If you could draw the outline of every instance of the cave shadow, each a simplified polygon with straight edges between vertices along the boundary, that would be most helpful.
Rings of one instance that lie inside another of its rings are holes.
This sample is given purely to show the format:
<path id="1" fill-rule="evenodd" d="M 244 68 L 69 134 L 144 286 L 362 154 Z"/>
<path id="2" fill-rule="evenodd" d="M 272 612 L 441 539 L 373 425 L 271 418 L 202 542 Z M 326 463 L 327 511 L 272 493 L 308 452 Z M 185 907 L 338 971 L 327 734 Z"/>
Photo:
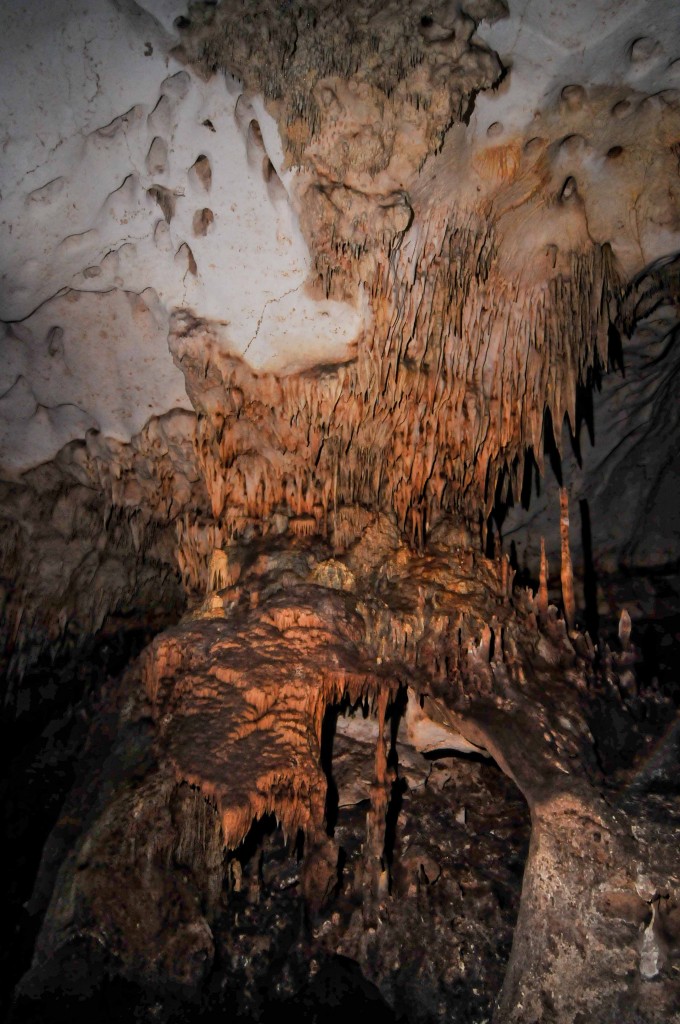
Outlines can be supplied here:
<path id="1" fill-rule="evenodd" d="M 546 408 L 544 414 L 543 434 L 544 454 L 547 458 L 558 484 L 560 488 L 564 486 L 562 460 L 559 448 L 552 416 L 550 410 Z"/>
<path id="2" fill-rule="evenodd" d="M 376 985 L 367 978 L 356 961 L 340 954 L 324 957 L 317 972 L 293 999 L 288 1000 L 273 1008 L 263 1016 L 263 1024 L 279 1024 L 282 1014 L 291 1013 L 298 1024 L 346 1024 L 348 1020 L 365 1020 L 369 1018 L 375 1024 L 392 1024 L 403 1019 L 387 1004 Z"/>
<path id="3" fill-rule="evenodd" d="M 608 348 L 607 353 L 608 369 L 618 371 L 625 378 L 626 374 L 622 336 L 615 324 L 610 322 L 608 328 Z"/>
<path id="4" fill-rule="evenodd" d="M 2 836 L 4 853 L 11 863 L 0 906 L 0 1020 L 11 1014 L 14 1021 L 15 988 L 29 969 L 52 887 L 43 881 L 41 892 L 36 888 L 46 843 L 56 826 L 83 759 L 92 760 L 94 767 L 107 756 L 109 736 L 98 733 L 96 751 L 89 736 L 92 707 L 96 705 L 102 687 L 122 674 L 125 668 L 151 641 L 156 634 L 174 621 L 174 615 L 153 625 L 112 615 L 96 634 L 77 640 L 54 655 L 45 644 L 45 652 L 30 666 L 13 690 L 7 689 L 0 719 L 0 795 L 2 799 Z M 76 821 L 63 827 L 60 834 L 63 844 L 78 837 L 80 825 Z M 32 700 L 21 699 L 23 694 L 31 694 Z"/>
<path id="5" fill-rule="evenodd" d="M 591 523 L 588 499 L 580 499 L 579 504 L 581 527 L 581 537 L 583 557 L 583 585 L 585 609 L 585 625 L 592 638 L 599 636 L 600 621 L 597 596 L 598 584 L 598 579 L 593 556 Z"/>
<path id="6" fill-rule="evenodd" d="M 391 887 L 391 878 L 395 855 L 395 850 L 397 838 L 397 827 L 405 793 L 407 788 L 406 781 L 398 776 L 398 750 L 397 745 L 399 729 L 405 713 L 408 701 L 407 687 L 400 686 L 394 699 L 389 708 L 389 746 L 387 762 L 388 768 L 393 771 L 395 776 L 391 786 L 386 816 L 383 858 L 384 867 L 388 872 Z"/>
<path id="7" fill-rule="evenodd" d="M 337 721 L 342 709 L 342 704 L 332 704 L 327 706 L 322 723 L 320 753 L 320 760 L 327 782 L 327 790 L 325 812 L 326 831 L 329 836 L 333 837 L 338 818 L 339 808 L 339 790 L 332 771 L 334 742 L 337 728 Z"/>
<path id="8" fill-rule="evenodd" d="M 486 540 L 483 551 L 487 558 L 493 558 L 498 554 L 497 545 L 502 546 L 503 526 L 509 512 L 514 508 L 517 501 L 522 509 L 529 511 L 535 488 L 536 498 L 540 497 L 542 488 L 542 479 L 537 459 L 532 447 L 527 447 L 524 452 L 523 461 L 520 467 L 520 456 L 516 457 L 510 470 L 506 465 L 498 475 L 491 512 L 486 520 Z M 563 474 L 562 459 L 556 438 L 552 416 L 547 407 L 544 411 L 542 433 L 544 459 L 551 468 L 559 487 L 563 487 Z M 587 403 L 584 389 L 581 414 L 588 421 Z M 513 481 L 519 478 L 521 469 L 521 480 L 517 488 L 513 487 Z M 520 568 L 515 557 L 515 563 L 510 565 L 518 572 Z M 570 429 L 572 444 L 577 443 Z"/>
<path id="9" fill-rule="evenodd" d="M 592 448 L 595 444 L 595 417 L 593 396 L 596 389 L 600 392 L 602 375 L 598 363 L 588 370 L 585 382 L 578 382 L 576 393 L 574 424 L 566 417 L 569 427 L 569 437 L 573 453 L 579 467 L 583 466 L 583 459 L 581 441 L 582 429 L 585 425 L 588 435 L 588 439 Z"/>

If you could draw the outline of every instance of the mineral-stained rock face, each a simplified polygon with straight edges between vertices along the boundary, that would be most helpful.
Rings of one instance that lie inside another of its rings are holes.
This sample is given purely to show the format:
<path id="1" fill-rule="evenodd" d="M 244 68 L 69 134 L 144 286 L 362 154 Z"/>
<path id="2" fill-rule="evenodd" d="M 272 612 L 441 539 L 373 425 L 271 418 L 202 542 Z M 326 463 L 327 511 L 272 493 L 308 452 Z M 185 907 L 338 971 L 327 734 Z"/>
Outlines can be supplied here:
<path id="1" fill-rule="evenodd" d="M 677 600 L 676 349 L 680 243 L 678 15 L 668 4 L 599 1 L 568 13 L 550 0 L 386 3 L 97 3 L 78 20 L 65 0 L 50 15 L 65 40 L 27 33 L 20 9 L 7 9 L 7 41 L 14 62 L 2 197 L 4 362 L 0 397 L 2 644 L 9 771 L 7 835 L 36 846 L 10 890 L 10 925 L 21 938 L 8 960 L 14 1020 L 274 1018 L 287 1010 L 310 1022 L 334 1011 L 416 1022 L 660 1024 L 680 1020 L 680 905 L 677 694 L 670 655 L 638 647 L 636 593 L 617 563 L 656 574 L 650 600 Z M 44 61 L 34 100 L 22 87 L 34 46 Z M 21 794 L 48 776 L 45 820 Z M 585 633 L 599 613 L 618 623 L 618 637 Z M 62 53 L 68 103 L 45 56 Z M 590 393 L 612 369 L 601 398 Z"/>

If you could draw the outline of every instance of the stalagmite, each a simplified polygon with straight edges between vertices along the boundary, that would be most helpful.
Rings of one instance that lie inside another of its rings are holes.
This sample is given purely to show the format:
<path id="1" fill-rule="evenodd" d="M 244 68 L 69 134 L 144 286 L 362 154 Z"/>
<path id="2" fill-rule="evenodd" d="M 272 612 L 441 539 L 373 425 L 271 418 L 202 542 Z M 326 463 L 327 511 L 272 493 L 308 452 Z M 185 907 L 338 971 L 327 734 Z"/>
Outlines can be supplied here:
<path id="1" fill-rule="evenodd" d="M 548 589 L 549 569 L 545 546 L 545 539 L 541 537 L 540 577 L 537 601 L 537 605 L 541 621 L 546 622 L 548 611 Z"/>
<path id="2" fill-rule="evenodd" d="M 378 727 L 375 757 L 375 777 L 371 787 L 371 804 L 367 817 L 366 842 L 367 884 L 364 899 L 364 913 L 367 924 L 374 922 L 374 900 L 384 894 L 386 886 L 381 880 L 387 877 L 387 866 L 385 860 L 385 829 L 391 780 L 388 773 L 384 732 L 386 711 L 389 698 L 389 690 L 381 689 L 377 695 L 377 723 Z"/>
<path id="3" fill-rule="evenodd" d="M 561 547 L 561 581 L 565 620 L 570 629 L 574 627 L 576 611 L 574 589 L 574 580 L 569 537 L 569 518 L 568 495 L 566 488 L 562 487 L 560 491 L 560 525 Z"/>

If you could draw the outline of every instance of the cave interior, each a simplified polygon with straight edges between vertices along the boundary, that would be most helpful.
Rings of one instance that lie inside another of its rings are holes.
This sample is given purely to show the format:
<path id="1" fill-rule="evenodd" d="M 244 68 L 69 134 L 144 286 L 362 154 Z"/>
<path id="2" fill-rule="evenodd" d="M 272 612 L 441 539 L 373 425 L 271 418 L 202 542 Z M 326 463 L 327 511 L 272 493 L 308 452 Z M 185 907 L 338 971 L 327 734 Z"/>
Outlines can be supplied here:
<path id="1" fill-rule="evenodd" d="M 200 0 L 53 0 L 49 5 L 3 0 L 3 162 L 0 184 L 0 629 L 3 843 L 12 864 L 3 889 L 1 1003 L 7 1024 L 142 1021 L 339 1022 L 352 1018 L 407 1024 L 680 1024 L 680 6 L 663 0 Z"/>

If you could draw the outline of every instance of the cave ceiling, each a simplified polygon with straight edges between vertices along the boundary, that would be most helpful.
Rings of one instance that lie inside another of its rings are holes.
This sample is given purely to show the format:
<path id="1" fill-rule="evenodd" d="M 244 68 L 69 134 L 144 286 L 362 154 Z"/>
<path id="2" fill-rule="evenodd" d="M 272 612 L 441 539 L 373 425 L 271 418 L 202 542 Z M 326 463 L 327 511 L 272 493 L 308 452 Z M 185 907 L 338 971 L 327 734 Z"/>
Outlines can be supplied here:
<path id="1" fill-rule="evenodd" d="M 395 509 L 403 528 L 425 531 L 441 509 L 488 515 L 499 483 L 516 504 L 507 526 L 535 561 L 540 528 L 556 540 L 549 513 L 527 527 L 520 503 L 528 452 L 542 470 L 546 433 L 563 446 L 563 422 L 585 451 L 567 480 L 575 495 L 605 506 L 617 490 L 627 508 L 623 528 L 599 537 L 614 562 L 627 543 L 648 564 L 669 559 L 677 523 L 667 493 L 649 513 L 630 484 L 611 483 L 630 455 L 647 464 L 651 490 L 662 491 L 668 454 L 644 439 L 667 427 L 657 399 L 674 370 L 669 360 L 656 387 L 653 366 L 675 330 L 677 302 L 678 174 L 677 16 L 671 4 L 601 2 L 566 12 L 555 4 L 414 4 L 340 9 L 269 5 L 93 4 L 86 9 L 56 2 L 29 32 L 23 8 L 7 8 L 3 45 L 13 72 L 7 88 L 2 199 L 2 280 L 3 360 L 0 408 L 0 456 L 6 481 L 59 458 L 77 462 L 89 485 L 107 484 L 113 506 L 149 513 L 134 463 L 144 460 L 146 478 L 158 476 L 153 457 L 138 454 L 150 429 L 195 443 L 214 518 L 270 519 L 273 509 L 316 517 L 329 500 Z M 612 336 L 634 337 L 618 368 L 631 363 L 635 380 L 606 380 L 587 416 L 578 397 L 612 361 Z M 169 456 L 178 482 L 172 502 L 173 517 L 197 507 L 183 464 Z M 620 535 L 650 525 L 654 540 Z M 226 459 L 231 480 L 210 481 Z M 286 410 L 265 425 L 258 409 Z"/>
<path id="2" fill-rule="evenodd" d="M 150 731 L 155 760 L 138 792 L 112 798 L 68 853 L 40 934 L 25 993 L 37 992 L 58 949 L 97 931 L 111 896 L 82 850 L 96 848 L 105 864 L 129 815 L 164 821 L 214 908 L 223 852 L 242 848 L 253 822 L 272 815 L 288 837 L 307 836 L 301 890 L 315 913 L 326 905 L 339 862 L 329 822 L 322 736 L 329 707 L 364 708 L 369 725 L 339 724 L 335 745 L 373 743 L 370 768 L 346 769 L 346 789 L 369 801 L 364 858 L 351 883 L 363 899 L 362 926 L 346 946 L 367 971 L 366 930 L 378 927 L 380 901 L 398 888 L 398 869 L 385 860 L 394 807 L 396 723 L 404 704 L 409 765 L 441 747 L 497 764 L 528 804 L 534 830 L 513 953 L 496 1009 L 497 1021 L 623 1021 L 616 959 L 622 949 L 642 979 L 658 981 L 659 1004 L 637 988 L 630 1021 L 670 1021 L 679 985 L 669 966 L 680 948 L 675 816 L 644 817 L 633 798 L 652 775 L 618 776 L 611 800 L 600 793 L 608 768 L 592 718 L 608 700 L 649 734 L 646 756 L 672 718 L 677 691 L 643 698 L 633 673 L 635 624 L 678 615 L 680 286 L 680 7 L 665 0 L 433 0 L 348 2 L 125 0 L 55 0 L 48 4 L 3 3 L 2 178 L 0 185 L 0 600 L 6 715 L 13 722 L 58 698 L 39 672 L 128 623 L 159 636 L 97 708 L 100 724 L 116 711 L 125 752 L 133 727 Z M 152 973 L 190 987 L 218 948 L 213 910 L 194 920 L 175 953 L 159 952 Z M 610 946 L 587 943 L 578 967 L 550 944 L 555 915 L 564 914 L 567 947 L 579 947 L 578 922 L 566 919 L 578 891 L 594 935 L 622 908 Z M 132 978 L 150 932 L 130 940 L 136 887 L 106 941 Z M 615 1018 L 604 1010 L 608 989 L 593 982 L 599 955 L 615 998 Z M 606 866 L 582 871 L 571 846 L 575 821 L 584 838 L 580 858 Z M 616 654 L 595 636 L 599 619 L 616 635 Z M 561 986 L 582 978 L 582 1005 Z M 230 864 L 229 889 L 240 892 L 240 868 Z M 200 826 L 200 853 L 185 836 Z M 80 910 L 64 907 L 69 885 Z"/>

